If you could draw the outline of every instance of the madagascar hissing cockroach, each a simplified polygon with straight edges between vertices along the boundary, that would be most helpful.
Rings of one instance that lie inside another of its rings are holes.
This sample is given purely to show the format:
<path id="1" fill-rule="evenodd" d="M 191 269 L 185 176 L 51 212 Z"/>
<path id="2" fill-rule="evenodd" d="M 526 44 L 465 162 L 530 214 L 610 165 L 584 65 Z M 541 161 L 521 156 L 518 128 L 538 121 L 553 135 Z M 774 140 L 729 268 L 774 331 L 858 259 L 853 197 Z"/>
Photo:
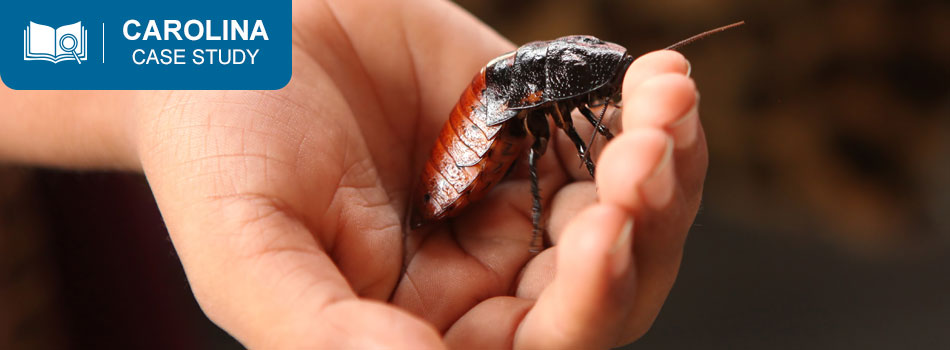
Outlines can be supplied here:
<path id="1" fill-rule="evenodd" d="M 609 141 L 614 135 L 588 107 L 593 102 L 616 105 L 621 100 L 620 91 L 626 70 L 634 60 L 624 47 L 589 36 L 575 35 L 548 41 L 531 42 L 492 60 L 476 74 L 449 115 L 449 120 L 443 127 L 424 169 L 410 206 L 410 226 L 416 228 L 427 222 L 457 215 L 466 206 L 484 196 L 491 187 L 499 182 L 522 152 L 529 136 L 531 141 L 527 156 L 533 200 L 532 219 L 534 228 L 531 243 L 540 235 L 541 199 L 538 187 L 537 160 L 544 153 L 551 135 L 547 118 L 553 119 L 554 125 L 565 132 L 572 142 L 591 176 L 596 172 L 588 152 L 588 148 L 573 126 L 571 112 L 576 109 Z M 743 24 L 739 22 L 694 36 L 667 48 L 675 49 L 704 36 Z"/>

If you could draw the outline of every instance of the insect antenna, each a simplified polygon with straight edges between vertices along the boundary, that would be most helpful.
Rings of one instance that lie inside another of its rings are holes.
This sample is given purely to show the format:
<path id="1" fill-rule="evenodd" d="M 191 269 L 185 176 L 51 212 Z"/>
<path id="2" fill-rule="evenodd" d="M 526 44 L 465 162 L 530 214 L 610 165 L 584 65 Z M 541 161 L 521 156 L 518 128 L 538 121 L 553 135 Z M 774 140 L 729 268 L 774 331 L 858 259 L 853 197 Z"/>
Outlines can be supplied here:
<path id="1" fill-rule="evenodd" d="M 708 36 L 734 28 L 742 25 L 746 22 L 740 21 L 735 23 L 724 26 L 703 32 L 686 39 L 678 42 L 665 48 L 667 50 L 676 50 L 695 41 L 702 39 Z"/>
<path id="2" fill-rule="evenodd" d="M 592 152 L 592 146 L 598 132 L 598 128 L 600 128 L 608 106 L 610 101 L 610 97 L 609 96 L 604 99 L 603 107 L 601 112 L 597 121 L 594 125 L 594 128 L 588 142 L 586 155 L 584 156 L 588 159 L 590 159 L 590 155 Z"/>
<path id="3" fill-rule="evenodd" d="M 725 31 L 745 24 L 744 20 L 735 23 L 720 27 L 700 33 L 678 42 L 665 48 L 667 50 L 677 50 L 691 43 L 717 33 Z M 587 151 L 584 157 L 589 160 L 592 146 L 598 132 L 598 128 L 600 128 L 608 106 L 610 99 L 608 96 L 603 102 L 603 108 L 598 119 L 594 125 L 594 129 L 587 145 Z M 595 106 L 588 104 L 590 108 Z"/>

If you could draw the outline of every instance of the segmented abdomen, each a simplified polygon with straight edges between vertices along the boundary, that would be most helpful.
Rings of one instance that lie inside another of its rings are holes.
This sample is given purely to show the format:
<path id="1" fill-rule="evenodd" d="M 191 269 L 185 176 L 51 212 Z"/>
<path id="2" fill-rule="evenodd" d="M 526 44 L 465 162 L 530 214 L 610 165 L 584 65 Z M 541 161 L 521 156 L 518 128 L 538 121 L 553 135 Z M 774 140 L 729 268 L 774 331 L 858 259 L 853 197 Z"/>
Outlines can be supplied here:
<path id="1" fill-rule="evenodd" d="M 422 179 L 416 191 L 412 207 L 411 225 L 417 227 L 424 222 L 453 216 L 470 203 L 479 199 L 495 184 L 501 179 L 520 154 L 523 147 L 523 138 L 513 134 L 511 129 L 518 127 L 517 118 L 491 127 L 487 124 L 490 114 L 499 112 L 490 110 L 486 106 L 497 106 L 499 103 L 486 103 L 485 88 L 485 69 L 476 75 L 455 106 L 441 132 L 422 173 Z"/>

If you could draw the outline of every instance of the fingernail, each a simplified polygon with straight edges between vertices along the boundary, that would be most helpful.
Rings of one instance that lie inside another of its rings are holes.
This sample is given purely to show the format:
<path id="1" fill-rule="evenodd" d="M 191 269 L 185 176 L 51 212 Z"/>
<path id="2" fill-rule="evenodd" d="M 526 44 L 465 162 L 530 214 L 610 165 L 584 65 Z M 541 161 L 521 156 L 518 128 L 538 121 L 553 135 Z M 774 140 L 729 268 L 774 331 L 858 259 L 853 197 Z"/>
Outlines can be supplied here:
<path id="1" fill-rule="evenodd" d="M 698 108 L 700 100 L 700 96 L 698 91 L 694 93 L 696 97 L 692 106 L 684 115 L 669 125 L 672 127 L 676 127 L 685 122 L 689 120 L 693 117 L 698 117 Z"/>
<path id="2" fill-rule="evenodd" d="M 621 275 L 625 273 L 629 266 L 631 261 L 631 247 L 632 233 L 634 225 L 634 221 L 632 217 L 629 217 L 622 227 L 621 230 L 609 252 L 613 261 L 613 271 L 615 275 Z"/>
<path id="3" fill-rule="evenodd" d="M 666 145 L 663 156 L 657 166 L 645 182 L 649 182 L 660 176 L 661 174 L 668 166 L 672 159 L 673 147 L 673 141 L 670 137 L 666 137 Z"/>
<path id="4" fill-rule="evenodd" d="M 690 77 L 691 75 L 692 67 L 690 62 L 687 58 L 686 60 L 687 70 L 685 75 L 687 76 L 685 77 Z"/>
<path id="5" fill-rule="evenodd" d="M 645 180 L 641 186 L 641 190 L 644 195 L 645 202 L 654 208 L 661 208 L 666 206 L 669 202 L 672 196 L 673 190 L 673 180 L 671 164 L 672 160 L 674 145 L 673 139 L 667 136 L 666 141 L 666 145 L 663 156 L 649 177 Z"/>
<path id="6" fill-rule="evenodd" d="M 697 91 L 696 97 L 692 106 L 684 115 L 672 123 L 668 127 L 675 140 L 675 145 L 676 149 L 685 149 L 693 146 L 698 135 L 698 130 L 699 124 L 698 120 L 699 116 L 698 108 L 699 104 L 699 95 Z"/>

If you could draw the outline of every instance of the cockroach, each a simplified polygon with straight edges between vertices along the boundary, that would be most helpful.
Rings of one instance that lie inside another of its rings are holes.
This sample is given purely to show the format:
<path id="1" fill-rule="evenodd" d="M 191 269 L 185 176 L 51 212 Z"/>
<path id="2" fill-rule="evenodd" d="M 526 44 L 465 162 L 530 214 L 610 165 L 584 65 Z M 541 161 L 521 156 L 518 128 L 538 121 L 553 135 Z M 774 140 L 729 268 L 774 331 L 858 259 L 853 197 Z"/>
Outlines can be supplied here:
<path id="1" fill-rule="evenodd" d="M 576 108 L 595 128 L 595 134 L 603 135 L 608 141 L 614 136 L 605 124 L 589 108 L 593 103 L 618 106 L 623 76 L 634 59 L 624 47 L 591 36 L 573 35 L 552 40 L 531 42 L 492 60 L 476 74 L 450 113 L 425 165 L 410 208 L 410 226 L 415 229 L 426 223 L 457 215 L 469 204 L 481 198 L 502 179 L 528 145 L 527 156 L 533 201 L 532 210 L 532 246 L 541 232 L 541 197 L 538 186 L 537 161 L 544 154 L 551 135 L 547 118 L 551 118 L 555 126 L 566 133 L 591 176 L 595 175 L 595 166 L 589 155 L 589 144 L 585 144 L 574 127 L 570 113 Z M 744 24 L 739 22 L 696 35 L 666 48 L 675 49 L 708 35 Z"/>

